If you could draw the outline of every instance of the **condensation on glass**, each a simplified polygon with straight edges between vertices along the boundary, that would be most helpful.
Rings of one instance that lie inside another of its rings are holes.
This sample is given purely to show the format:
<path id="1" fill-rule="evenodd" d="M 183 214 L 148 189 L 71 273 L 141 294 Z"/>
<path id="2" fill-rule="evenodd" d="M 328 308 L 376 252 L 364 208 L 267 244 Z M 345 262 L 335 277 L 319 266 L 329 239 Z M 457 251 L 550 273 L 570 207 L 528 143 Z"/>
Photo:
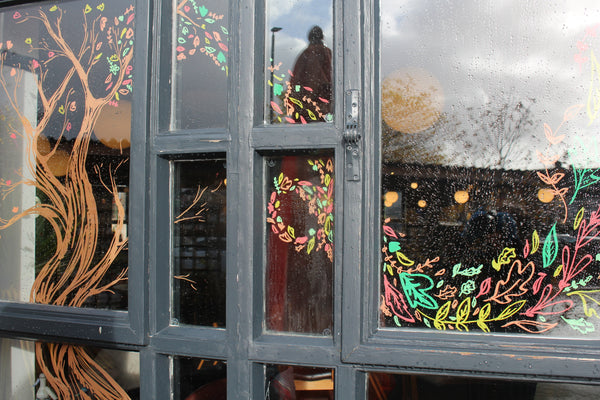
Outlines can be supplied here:
<path id="1" fill-rule="evenodd" d="M 267 11 L 265 31 L 265 56 L 264 73 L 265 79 L 264 124 L 305 124 L 315 122 L 332 122 L 334 108 L 332 47 L 333 39 L 333 6 L 331 0 L 307 3 L 299 2 L 290 2 L 284 5 L 275 1 L 267 1 Z"/>
<path id="2" fill-rule="evenodd" d="M 333 400 L 335 382 L 333 369 L 305 366 L 286 365 L 274 364 L 264 365 L 265 381 L 265 394 L 264 398 L 273 400 L 284 399 L 318 399 Z"/>
<path id="3" fill-rule="evenodd" d="M 91 2 L 76 1 L 5 8 L 1 12 L 0 52 L 0 250 L 3 268 L 0 272 L 0 299 L 67 306 L 127 309 L 127 273 L 129 154 L 131 127 L 131 109 L 135 14 L 133 3 L 107 0 Z"/>
<path id="4" fill-rule="evenodd" d="M 225 326 L 226 308 L 226 160 L 220 156 L 212 159 L 174 162 L 174 191 L 173 195 L 174 263 L 172 288 L 173 294 L 173 317 L 181 324 L 221 327 Z"/>
<path id="5" fill-rule="evenodd" d="M 56 343 L 47 343 L 13 339 L 0 339 L 0 397 L 4 399 L 57 399 L 73 400 L 81 398 L 113 399 L 139 399 L 139 380 L 140 376 L 139 353 L 93 347 L 85 347 Z"/>
<path id="6" fill-rule="evenodd" d="M 579 384 L 508 380 L 486 379 L 478 378 L 425 375 L 408 375 L 381 373 L 368 373 L 368 400 L 417 399 L 422 400 L 451 399 L 463 398 L 468 399 L 481 399 L 500 400 L 504 399 L 529 400 L 596 399 L 600 394 L 600 387 L 596 386 Z"/>
<path id="7" fill-rule="evenodd" d="M 225 400 L 227 397 L 227 366 L 225 361 L 210 359 L 206 359 L 187 357 L 174 357 L 173 362 L 174 366 L 175 384 L 173 387 L 173 399 L 188 400 L 202 400 L 206 399 Z"/>
<path id="8" fill-rule="evenodd" d="M 550 3 L 542 1 L 486 3 L 471 1 L 431 8 L 417 1 L 381 2 L 381 123 L 382 139 L 381 212 L 382 234 L 380 274 L 380 325 L 388 327 L 417 327 L 441 331 L 500 332 L 592 338 L 598 336 L 600 295 L 600 230 L 599 141 L 600 64 L 596 56 L 600 50 L 600 9 L 595 2 Z"/>
<path id="9" fill-rule="evenodd" d="M 229 71 L 229 50 L 228 3 L 218 0 L 212 0 L 200 2 L 191 2 L 187 0 L 173 0 L 173 22 L 171 108 L 170 122 L 167 128 L 173 130 L 180 129 L 225 128 L 227 124 L 228 109 L 227 104 L 227 86 Z"/>
<path id="10" fill-rule="evenodd" d="M 333 322 L 332 295 L 333 285 L 334 229 L 334 160 L 332 152 L 321 152 L 266 156 L 264 160 L 266 187 L 266 265 L 265 300 L 266 326 L 268 330 L 306 333 L 331 336 Z"/>

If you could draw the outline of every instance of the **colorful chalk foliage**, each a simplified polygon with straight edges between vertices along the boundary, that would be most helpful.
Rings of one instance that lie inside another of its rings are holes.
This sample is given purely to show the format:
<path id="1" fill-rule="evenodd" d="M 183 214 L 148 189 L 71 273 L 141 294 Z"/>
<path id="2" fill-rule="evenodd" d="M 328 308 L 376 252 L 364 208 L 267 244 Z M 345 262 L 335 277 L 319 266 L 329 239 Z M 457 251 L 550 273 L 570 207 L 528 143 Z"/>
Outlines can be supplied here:
<path id="1" fill-rule="evenodd" d="M 598 127 L 600 64 L 593 51 L 599 48 L 600 24 L 584 29 L 580 39 L 572 45 L 577 51 L 572 60 L 567 59 L 570 74 L 583 79 L 582 90 L 572 92 L 583 102 L 556 106 L 557 112 L 537 119 L 535 98 L 521 100 L 505 95 L 501 103 L 484 102 L 480 112 L 467 108 L 463 122 L 452 120 L 452 115 L 438 113 L 436 120 L 411 132 L 402 132 L 384 117 L 384 148 L 382 208 L 382 238 L 380 274 L 380 325 L 388 327 L 421 328 L 445 331 L 536 334 L 572 337 L 597 337 L 600 323 L 600 197 L 597 138 L 590 134 Z M 401 100 L 411 103 L 404 108 L 410 111 L 414 101 L 426 101 L 432 96 L 443 105 L 444 95 L 439 84 L 428 78 L 421 86 L 420 97 Z M 459 162 L 444 152 L 444 144 L 435 141 L 437 136 L 462 147 L 455 154 L 463 157 Z M 413 145 L 402 153 L 390 149 L 402 140 Z M 544 98 L 549 104 L 539 106 L 548 109 L 562 98 Z M 467 141 L 471 134 L 464 121 L 477 128 L 472 142 Z M 430 139 L 430 150 L 422 151 Z M 419 86 L 413 74 L 412 86 Z"/>
<path id="2" fill-rule="evenodd" d="M 171 47 L 165 47 L 166 52 L 165 57 L 171 57 L 171 71 L 165 73 L 165 78 L 172 82 L 171 98 L 163 100 L 171 107 L 170 124 L 161 127 L 166 130 L 185 129 L 199 129 L 203 128 L 222 129 L 227 126 L 228 107 L 229 53 L 228 4 L 218 1 L 174 0 L 173 26 L 174 32 Z"/>
<path id="3" fill-rule="evenodd" d="M 227 75 L 228 71 L 227 57 L 228 53 L 228 38 L 229 32 L 226 26 L 222 25 L 224 14 L 216 13 L 208 9 L 205 4 L 192 0 L 183 0 L 178 3 L 176 8 L 178 27 L 177 36 L 176 57 L 178 61 L 183 61 L 195 56 L 207 57 L 213 62 L 215 66 L 221 70 Z"/>

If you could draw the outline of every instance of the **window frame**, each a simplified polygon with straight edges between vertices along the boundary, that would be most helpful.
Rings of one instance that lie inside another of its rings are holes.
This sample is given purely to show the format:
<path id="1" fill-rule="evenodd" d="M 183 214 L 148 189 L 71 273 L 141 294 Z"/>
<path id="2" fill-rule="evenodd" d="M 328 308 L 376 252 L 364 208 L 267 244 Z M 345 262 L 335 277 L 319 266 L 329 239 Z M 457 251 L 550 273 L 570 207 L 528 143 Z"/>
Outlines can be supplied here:
<path id="1" fill-rule="evenodd" d="M 344 283 L 344 303 L 352 303 L 344 309 L 360 309 L 360 317 L 345 318 L 344 344 L 342 358 L 344 362 L 359 365 L 378 365 L 387 372 L 397 372 L 486 377 L 490 378 L 531 379 L 538 381 L 559 381 L 585 383 L 598 382 L 600 374 L 596 367 L 600 361 L 600 339 L 558 338 L 509 334 L 445 332 L 426 329 L 406 328 L 384 328 L 379 326 L 380 268 L 363 268 L 361 272 L 351 268 L 345 268 Z M 363 247 L 361 261 L 362 265 L 379 265 L 379 252 L 382 234 L 380 229 L 370 229 L 380 225 L 381 204 L 378 196 L 368 194 L 379 193 L 381 186 L 380 168 L 382 156 L 380 147 L 381 125 L 379 64 L 381 43 L 379 21 L 379 1 L 364 0 L 365 11 L 358 26 L 367 27 L 363 40 L 363 48 L 372 50 L 373 58 L 364 57 L 364 87 L 372 88 L 371 96 L 364 95 L 365 107 L 372 111 L 372 118 L 365 118 L 365 132 L 374 132 L 372 143 L 365 138 L 365 158 L 374 155 L 364 163 L 377 173 L 365 174 L 366 197 L 363 201 L 363 232 L 368 239 Z M 365 302 L 353 298 L 352 293 L 360 293 Z M 360 327 L 359 332 L 352 332 L 352 326 Z"/>
<path id="2" fill-rule="evenodd" d="M 283 155 L 289 152 L 308 150 L 331 150 L 335 161 L 336 188 L 335 193 L 335 220 L 341 221 L 342 207 L 343 154 L 341 140 L 343 104 L 344 74 L 341 52 L 343 36 L 343 23 L 348 5 L 353 2 L 332 1 L 334 34 L 332 51 L 334 62 L 334 92 L 336 97 L 333 123 L 323 123 L 294 126 L 283 124 L 263 124 L 264 101 L 266 76 L 264 62 L 267 0 L 248 1 L 248 7 L 256 9 L 255 18 L 245 20 L 253 25 L 253 34 L 244 29 L 248 34 L 240 37 L 241 57 L 245 60 L 253 59 L 254 71 L 247 75 L 247 81 L 241 76 L 240 87 L 244 82 L 250 82 L 249 93 L 254 93 L 254 101 L 247 104 L 241 104 L 253 119 L 251 124 L 241 116 L 240 125 L 247 128 L 240 139 L 239 165 L 251 165 L 249 170 L 240 169 L 240 174 L 244 173 L 248 183 L 239 188 L 251 196 L 252 212 L 241 223 L 252 233 L 247 237 L 254 237 L 250 267 L 252 271 L 251 303 L 254 310 L 251 314 L 249 349 L 247 360 L 253 380 L 252 390 L 256 397 L 264 388 L 264 377 L 261 372 L 261 364 L 281 364 L 304 365 L 337 369 L 341 368 L 339 356 L 341 348 L 341 280 L 342 272 L 340 250 L 335 250 L 333 272 L 334 277 L 333 288 L 333 323 L 332 336 L 302 335 L 286 332 L 268 332 L 263 330 L 264 312 L 266 205 L 264 190 L 264 157 L 271 155 Z M 341 231 L 343 223 L 336 221 L 336 233 Z M 249 154 L 250 158 L 242 164 L 242 159 Z M 342 240 L 336 235 L 336 244 Z"/>
<path id="3" fill-rule="evenodd" d="M 132 129 L 130 153 L 129 202 L 139 207 L 130 207 L 128 216 L 130 227 L 129 231 L 128 310 L 111 310 L 65 307 L 40 304 L 0 301 L 0 336 L 13 337 L 26 337 L 39 340 L 84 341 L 105 346 L 131 345 L 138 348 L 146 343 L 146 325 L 147 295 L 145 266 L 147 255 L 147 232 L 145 228 L 147 199 L 145 187 L 146 175 L 145 163 L 147 144 L 145 139 L 146 111 L 145 101 L 147 88 L 139 84 L 133 96 L 132 107 Z M 140 44 L 134 55 L 133 64 L 141 66 L 147 65 L 145 61 L 149 50 L 146 46 L 148 27 L 144 21 L 148 18 L 148 10 L 140 9 L 136 13 L 139 19 L 134 34 L 134 40 Z M 23 4 L 45 4 L 40 1 L 29 2 L 23 1 L 0 1 L 0 9 Z M 138 67 L 135 71 L 138 82 L 146 82 L 148 70 Z"/>
<path id="4" fill-rule="evenodd" d="M 326 367 L 335 369 L 336 399 L 365 398 L 368 371 L 419 374 L 433 374 L 590 383 L 599 383 L 600 341 L 470 333 L 466 334 L 406 329 L 379 328 L 379 268 L 366 267 L 380 264 L 380 144 L 378 0 L 334 0 L 335 120 L 332 125 L 304 126 L 262 125 L 264 86 L 264 41 L 266 0 L 246 0 L 240 5 L 228 1 L 230 35 L 227 127 L 220 129 L 161 130 L 170 114 L 170 92 L 172 21 L 172 1 L 162 0 L 144 2 L 136 0 L 135 56 L 136 88 L 133 94 L 132 136 L 130 170 L 130 204 L 137 205 L 129 208 L 129 311 L 82 309 L 0 301 L 0 337 L 63 341 L 140 351 L 140 385 L 142 398 L 170 398 L 172 379 L 172 357 L 185 356 L 226 360 L 229 398 L 261 398 L 264 393 L 263 364 L 275 363 Z M 330 338 L 263 331 L 264 265 L 264 206 L 262 160 L 265 154 L 300 149 L 332 149 L 336 162 L 336 243 L 333 290 L 334 329 Z M 172 252 L 171 194 L 172 164 L 178 157 L 220 152 L 226 155 L 228 187 L 227 236 L 226 266 L 227 321 L 224 329 L 173 324 L 170 317 Z M 348 89 L 360 89 L 361 180 L 349 181 L 344 178 L 344 147 L 342 141 L 344 107 L 343 94 Z M 0 0 L 1 7 L 27 3 Z"/>

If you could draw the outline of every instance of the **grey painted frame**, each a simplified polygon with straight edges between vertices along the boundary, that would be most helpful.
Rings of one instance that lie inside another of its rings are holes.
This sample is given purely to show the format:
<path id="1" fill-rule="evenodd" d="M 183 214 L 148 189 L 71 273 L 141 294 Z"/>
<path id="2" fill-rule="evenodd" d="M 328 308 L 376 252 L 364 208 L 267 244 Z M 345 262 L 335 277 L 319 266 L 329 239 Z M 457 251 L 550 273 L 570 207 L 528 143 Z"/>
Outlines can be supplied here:
<path id="1" fill-rule="evenodd" d="M 69 309 L 41 305 L 0 302 L 0 336 L 83 343 L 140 350 L 142 399 L 171 398 L 172 356 L 187 356 L 227 360 L 229 399 L 261 398 L 264 392 L 264 374 L 261 366 L 267 363 L 285 363 L 335 368 L 336 399 L 365 399 L 367 371 L 538 379 L 600 383 L 600 350 L 599 341 L 517 337 L 505 335 L 453 334 L 414 330 L 395 330 L 378 328 L 379 268 L 369 268 L 379 263 L 379 137 L 378 6 L 376 0 L 335 0 L 335 88 L 338 98 L 334 125 L 297 127 L 262 126 L 264 27 L 265 0 L 230 1 L 229 14 L 231 32 L 228 128 L 220 130 L 161 131 L 170 106 L 158 100 L 169 98 L 171 24 L 172 12 L 171 1 L 136 1 L 137 18 L 135 63 L 137 70 L 134 104 L 131 167 L 131 206 L 130 281 L 129 312 Z M 332 149 L 336 156 L 336 240 L 334 296 L 334 330 L 331 338 L 262 332 L 264 200 L 262 196 L 262 156 L 270 152 L 313 148 Z M 226 153 L 228 177 L 227 256 L 227 329 L 172 325 L 170 320 L 171 166 L 173 160 L 208 153 Z M 347 89 L 361 89 L 361 181 L 343 180 L 342 116 L 344 111 L 340 95 Z M 98 334 L 99 320 L 104 329 Z"/>
<path id="2" fill-rule="evenodd" d="M 506 378 L 518 380 L 564 381 L 599 384 L 600 380 L 600 341 L 557 338 L 532 337 L 521 335 L 440 332 L 416 329 L 383 329 L 378 326 L 380 286 L 378 268 L 357 269 L 347 263 L 344 270 L 344 311 L 360 309 L 360 312 L 344 314 L 343 361 L 347 363 L 393 372 L 415 374 L 465 375 L 495 378 Z M 378 251 L 381 242 L 380 221 L 380 168 L 381 152 L 380 148 L 379 67 L 379 1 L 362 0 L 362 13 L 354 22 L 363 28 L 363 77 L 364 109 L 368 116 L 364 118 L 364 131 L 374 133 L 365 135 L 364 163 L 369 173 L 364 173 L 363 223 L 361 231 L 366 239 L 360 255 L 361 264 L 367 266 L 380 264 Z M 361 293 L 362 301 L 355 298 L 354 293 Z M 347 215 L 345 223 L 349 223 Z"/>
<path id="3" fill-rule="evenodd" d="M 146 379 L 147 385 L 142 385 L 142 398 L 171 398 L 173 384 L 173 361 L 178 356 L 185 356 L 227 360 L 228 375 L 248 376 L 243 371 L 244 364 L 235 359 L 243 359 L 238 350 L 232 350 L 230 344 L 239 340 L 229 340 L 232 333 L 240 330 L 236 327 L 241 315 L 238 308 L 231 305 L 238 303 L 238 288 L 232 279 L 237 261 L 237 257 L 234 251 L 238 226 L 238 207 L 229 205 L 227 219 L 227 317 L 225 329 L 179 325 L 171 319 L 172 222 L 171 218 L 172 196 L 173 162 L 179 159 L 194 160 L 209 154 L 225 154 L 227 166 L 227 204 L 237 204 L 239 180 L 237 161 L 237 141 L 230 139 L 237 130 L 237 106 L 229 100 L 228 123 L 226 129 L 180 130 L 173 132 L 161 130 L 169 126 L 170 110 L 171 47 L 173 6 L 171 1 L 159 1 L 148 4 L 155 12 L 151 25 L 155 33 L 152 37 L 154 53 L 151 64 L 153 71 L 152 80 L 149 84 L 153 94 L 148 99 L 150 115 L 154 116 L 150 123 L 150 136 L 151 148 L 148 155 L 149 175 L 147 188 L 153 201 L 152 212 L 149 219 L 149 243 L 152 250 L 149 265 L 150 310 L 148 315 L 149 329 L 149 341 L 146 349 L 148 366 L 147 370 L 142 369 L 142 382 Z M 237 71 L 232 66 L 228 83 L 228 99 L 235 99 L 238 94 L 235 85 Z M 236 44 L 238 17 L 230 4 L 229 21 L 232 38 L 231 42 Z M 238 48 L 232 44 L 229 49 L 231 65 L 235 66 Z M 235 393 L 242 386 L 229 379 L 229 393 Z"/>

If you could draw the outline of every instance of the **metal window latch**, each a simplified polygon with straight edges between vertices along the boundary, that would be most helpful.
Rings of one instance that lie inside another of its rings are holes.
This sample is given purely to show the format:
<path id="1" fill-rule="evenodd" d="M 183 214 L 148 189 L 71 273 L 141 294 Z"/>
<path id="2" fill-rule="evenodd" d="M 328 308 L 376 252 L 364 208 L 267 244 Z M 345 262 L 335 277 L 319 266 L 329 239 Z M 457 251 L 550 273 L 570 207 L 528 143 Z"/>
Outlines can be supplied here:
<path id="1" fill-rule="evenodd" d="M 360 169 L 359 144 L 361 137 L 359 129 L 359 91 L 355 89 L 345 91 L 345 111 L 346 115 L 345 124 L 345 129 L 343 135 L 345 150 L 346 181 L 360 181 Z"/>

